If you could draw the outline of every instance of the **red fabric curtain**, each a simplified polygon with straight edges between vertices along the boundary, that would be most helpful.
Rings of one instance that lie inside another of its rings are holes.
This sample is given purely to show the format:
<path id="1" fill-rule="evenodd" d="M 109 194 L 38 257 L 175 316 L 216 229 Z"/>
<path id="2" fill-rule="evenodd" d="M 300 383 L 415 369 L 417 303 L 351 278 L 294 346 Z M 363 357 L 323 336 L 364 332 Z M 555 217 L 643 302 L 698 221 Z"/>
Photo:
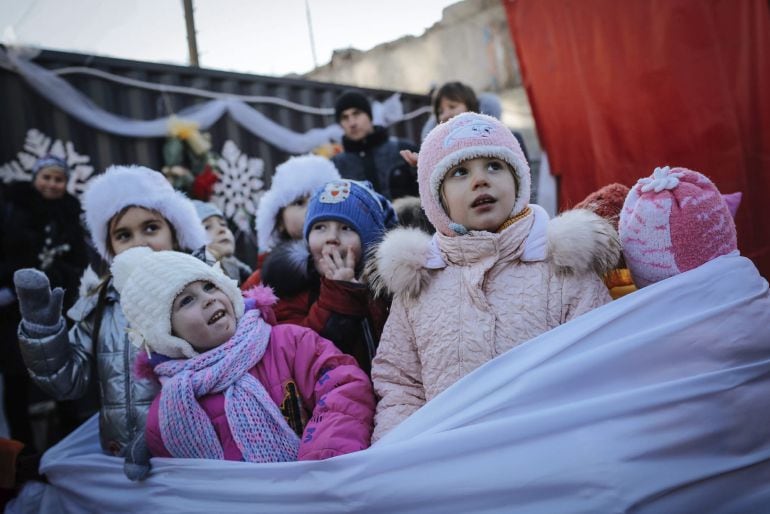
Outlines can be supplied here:
<path id="1" fill-rule="evenodd" d="M 753 259 L 763 275 L 770 278 L 770 8 L 767 0 L 503 0 L 542 147 L 548 154 L 553 174 L 558 177 L 560 208 L 570 207 L 598 188 L 615 181 L 630 186 L 660 165 L 682 166 L 707 174 L 723 193 L 742 191 L 743 199 L 736 218 L 740 253 Z"/>

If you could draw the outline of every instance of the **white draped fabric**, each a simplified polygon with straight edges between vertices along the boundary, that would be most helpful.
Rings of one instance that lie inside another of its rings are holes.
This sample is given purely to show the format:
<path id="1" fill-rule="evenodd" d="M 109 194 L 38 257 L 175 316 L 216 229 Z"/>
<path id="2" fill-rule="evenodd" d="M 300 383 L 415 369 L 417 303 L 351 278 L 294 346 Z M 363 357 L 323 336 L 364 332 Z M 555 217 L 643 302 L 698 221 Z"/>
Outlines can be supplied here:
<path id="1" fill-rule="evenodd" d="M 4 51 L 0 48 L 0 66 L 18 73 L 35 91 L 69 115 L 87 125 L 113 135 L 132 137 L 163 137 L 167 136 L 169 116 L 152 120 L 136 120 L 117 115 L 100 108 L 87 97 L 55 73 L 28 60 L 21 51 Z M 233 95 L 220 94 L 219 98 L 195 105 L 176 113 L 177 117 L 198 123 L 201 129 L 205 130 L 212 126 L 219 118 L 226 114 L 246 130 L 274 146 L 292 154 L 306 153 L 332 140 L 340 142 L 343 132 L 339 125 L 333 124 L 323 128 L 312 129 L 304 133 L 297 133 L 271 120 Z M 404 115 L 400 95 L 394 94 L 384 102 L 373 102 L 374 123 L 386 125 L 424 113 L 423 109 Z"/>
<path id="2" fill-rule="evenodd" d="M 45 454 L 41 468 L 52 484 L 28 486 L 10 511 L 77 512 L 135 512 L 140 511 L 324 513 L 351 512 L 384 513 L 401 512 L 646 513 L 733 513 L 764 512 L 770 504 L 770 297 L 767 283 L 748 259 L 731 254 L 612 302 L 520 346 L 495 359 L 446 390 L 368 450 L 320 462 L 256 464 L 196 460 L 154 459 L 152 475 L 144 483 L 131 483 L 122 475 L 122 461 L 99 453 L 95 418 Z"/>

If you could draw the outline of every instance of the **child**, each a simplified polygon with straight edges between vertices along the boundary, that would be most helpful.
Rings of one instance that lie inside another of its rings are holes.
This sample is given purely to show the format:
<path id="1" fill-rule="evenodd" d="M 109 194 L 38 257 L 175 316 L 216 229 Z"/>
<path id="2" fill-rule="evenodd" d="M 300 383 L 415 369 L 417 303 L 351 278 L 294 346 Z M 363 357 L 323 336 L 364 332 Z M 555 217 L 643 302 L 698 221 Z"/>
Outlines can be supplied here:
<path id="1" fill-rule="evenodd" d="M 277 166 L 273 176 L 270 190 L 263 195 L 259 203 L 255 221 L 260 255 L 256 272 L 241 286 L 244 291 L 259 284 L 261 280 L 261 266 L 265 258 L 274 247 L 281 243 L 294 240 L 301 240 L 308 200 L 311 194 L 326 183 L 340 178 L 339 172 L 328 159 L 314 155 L 305 155 L 292 158 Z"/>
<path id="2" fill-rule="evenodd" d="M 32 268 L 16 272 L 14 279 L 22 317 L 19 332 L 22 355 L 32 378 L 44 391 L 58 399 L 72 399 L 80 397 L 88 387 L 95 364 L 100 387 L 100 443 L 104 452 L 113 455 L 122 455 L 127 444 L 143 432 L 146 413 L 158 388 L 151 381 L 133 379 L 130 372 L 136 351 L 128 342 L 126 332 L 127 324 L 119 304 L 119 295 L 108 276 L 98 286 L 88 290 L 68 313 L 76 325 L 68 333 L 61 312 L 62 288 L 52 290 L 45 275 Z M 205 234 L 191 202 L 180 193 L 176 192 L 159 172 L 136 166 L 112 166 L 102 175 L 92 180 L 83 198 L 86 222 L 97 250 L 106 261 L 135 246 L 147 246 L 154 250 L 191 250 L 205 244 Z"/>
<path id="3" fill-rule="evenodd" d="M 385 198 L 374 191 L 368 182 L 340 180 L 330 182 L 314 194 L 309 204 L 304 229 L 305 241 L 277 246 L 263 265 L 263 282 L 273 287 L 280 300 L 276 307 L 276 315 L 279 322 L 293 323 L 308 327 L 334 342 L 341 351 L 354 357 L 368 374 L 388 308 L 383 300 L 374 300 L 368 288 L 360 279 L 368 250 L 381 239 L 385 231 L 397 222 L 391 205 Z"/>
<path id="4" fill-rule="evenodd" d="M 323 459 L 368 448 L 375 404 L 369 380 L 351 357 L 341 354 L 331 343 L 310 330 L 290 325 L 270 327 L 269 304 L 276 299 L 268 289 L 254 292 L 245 304 L 236 283 L 215 267 L 211 267 L 192 256 L 176 252 L 153 252 L 146 248 L 135 248 L 117 256 L 112 266 L 115 285 L 121 295 L 121 307 L 130 323 L 133 343 L 153 353 L 149 363 L 162 382 L 162 389 L 151 405 L 145 431 L 148 448 L 153 456 L 265 462 Z"/>
<path id="5" fill-rule="evenodd" d="M 252 272 L 251 268 L 234 256 L 235 248 L 235 239 L 222 212 L 216 205 L 196 200 L 192 200 L 199 218 L 208 237 L 208 244 L 192 254 L 211 265 L 219 262 L 225 274 L 232 279 L 236 280 L 239 284 L 248 279 Z"/>
<path id="6" fill-rule="evenodd" d="M 686 168 L 665 166 L 655 169 L 651 177 L 640 179 L 627 195 L 620 215 L 619 232 L 625 258 L 636 285 L 641 288 L 700 266 L 717 257 L 737 251 L 737 238 L 733 216 L 737 206 L 734 195 L 721 196 L 715 185 L 706 176 Z"/>
<path id="7" fill-rule="evenodd" d="M 373 440 L 377 440 L 428 401 L 468 373 L 511 348 L 609 301 L 609 294 L 595 270 L 612 266 L 618 259 L 617 235 L 607 222 L 589 211 L 573 211 L 549 223 L 543 209 L 529 204 L 530 184 L 529 168 L 513 135 L 500 121 L 488 116 L 466 112 L 436 127 L 425 140 L 419 156 L 418 171 L 421 199 L 426 215 L 437 231 L 433 238 L 415 229 L 398 229 L 391 232 L 376 253 L 381 278 L 395 296 L 372 370 L 375 391 L 380 398 L 377 408 Z"/>

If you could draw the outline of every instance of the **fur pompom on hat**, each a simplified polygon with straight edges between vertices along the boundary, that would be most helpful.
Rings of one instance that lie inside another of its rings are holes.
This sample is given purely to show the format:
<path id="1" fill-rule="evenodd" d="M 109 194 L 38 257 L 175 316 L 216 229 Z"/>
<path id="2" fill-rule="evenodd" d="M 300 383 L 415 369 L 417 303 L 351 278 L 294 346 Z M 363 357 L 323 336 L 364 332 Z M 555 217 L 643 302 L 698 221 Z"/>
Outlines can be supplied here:
<path id="1" fill-rule="evenodd" d="M 737 250 L 736 229 L 728 206 L 716 187 L 705 175 L 685 168 L 664 166 L 655 169 L 651 177 L 641 179 L 631 189 L 625 201 L 619 223 L 619 234 L 626 262 L 638 287 L 643 287 L 697 267 L 717 257 Z"/>
<path id="2" fill-rule="evenodd" d="M 348 180 L 336 180 L 328 183 L 314 194 L 309 203 L 304 226 L 304 236 L 307 240 L 312 227 L 316 222 L 330 220 L 341 222 L 347 224 L 355 230 L 359 236 L 365 254 L 369 248 L 381 240 L 386 230 L 395 226 L 398 221 L 392 206 L 386 198 L 374 191 L 370 183 L 366 181 L 360 182 Z"/>
<path id="3" fill-rule="evenodd" d="M 180 248 L 184 250 L 194 250 L 206 244 L 206 235 L 192 202 L 180 192 L 174 190 L 170 184 L 161 173 L 142 166 L 112 166 L 99 176 L 91 180 L 82 198 L 82 202 L 87 224 L 95 246 L 102 258 L 109 262 L 112 258 L 107 249 L 108 225 L 111 219 L 125 208 L 135 206 L 159 212 L 173 228 Z"/>
<path id="4" fill-rule="evenodd" d="M 418 159 L 418 177 L 420 198 L 427 217 L 439 232 L 447 236 L 453 236 L 466 233 L 467 229 L 451 220 L 441 205 L 440 194 L 441 186 L 448 171 L 463 161 L 481 157 L 501 159 L 512 167 L 516 180 L 516 198 L 511 216 L 518 214 L 530 203 L 530 170 L 519 144 L 510 130 L 500 121 L 490 116 L 474 113 L 463 113 L 435 127 L 427 136 L 421 147 Z"/>
<path id="5" fill-rule="evenodd" d="M 257 233 L 259 252 L 263 253 L 272 250 L 280 241 L 280 237 L 277 231 L 277 216 L 281 209 L 291 204 L 299 198 L 312 195 L 316 190 L 328 182 L 340 179 L 339 173 L 334 165 L 330 160 L 320 156 L 312 155 L 304 155 L 291 158 L 285 162 L 277 166 L 272 178 L 271 188 L 262 196 L 257 209 L 255 224 Z"/>
<path id="6" fill-rule="evenodd" d="M 189 343 L 178 337 L 172 335 L 171 318 L 172 305 L 176 297 L 188 284 L 198 281 L 210 281 L 228 297 L 232 303 L 236 319 L 240 319 L 244 313 L 244 301 L 236 282 L 225 275 L 218 266 L 210 266 L 190 255 L 172 251 L 154 251 L 147 247 L 130 248 L 116 256 L 111 266 L 114 286 L 121 295 L 120 304 L 129 324 L 129 338 L 135 346 L 148 348 L 154 352 L 173 358 L 190 358 L 199 354 Z"/>
<path id="7" fill-rule="evenodd" d="M 372 109 L 370 101 L 361 92 L 350 90 L 341 94 L 335 101 L 335 120 L 339 123 L 343 112 L 348 109 L 352 108 L 356 108 L 364 112 L 372 119 Z"/>
<path id="8" fill-rule="evenodd" d="M 603 187 L 587 196 L 583 201 L 574 206 L 575 209 L 587 209 L 595 213 L 610 222 L 617 231 L 618 228 L 619 216 L 626 198 L 630 189 L 626 186 L 618 183 L 614 183 Z"/>

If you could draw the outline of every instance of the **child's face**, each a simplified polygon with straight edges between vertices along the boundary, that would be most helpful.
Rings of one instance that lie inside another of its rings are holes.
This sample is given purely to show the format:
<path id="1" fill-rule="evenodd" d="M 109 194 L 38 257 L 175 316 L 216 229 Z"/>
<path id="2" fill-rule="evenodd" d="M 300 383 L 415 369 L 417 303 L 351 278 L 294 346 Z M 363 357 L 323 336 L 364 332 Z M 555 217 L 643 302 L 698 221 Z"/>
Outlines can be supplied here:
<path id="1" fill-rule="evenodd" d="M 508 164 L 498 159 L 481 157 L 465 161 L 450 169 L 446 175 L 441 187 L 442 203 L 450 219 L 470 230 L 496 231 L 511 215 L 516 198 L 516 188 L 513 174 Z"/>
<path id="2" fill-rule="evenodd" d="M 439 124 L 446 121 L 457 115 L 469 111 L 465 103 L 444 97 L 442 97 L 439 102 L 438 117 Z"/>
<path id="3" fill-rule="evenodd" d="M 303 230 L 308 204 L 309 196 L 304 196 L 297 199 L 293 202 L 282 209 L 279 222 L 280 226 L 289 238 L 293 240 L 298 240 L 303 238 Z"/>
<path id="4" fill-rule="evenodd" d="M 108 247 L 115 256 L 130 248 L 142 246 L 148 246 L 155 251 L 168 250 L 173 250 L 174 244 L 174 238 L 169 224 L 160 213 L 140 207 L 129 207 L 122 216 L 113 217 L 109 223 L 109 242 Z"/>
<path id="5" fill-rule="evenodd" d="M 221 345 L 231 338 L 235 332 L 237 322 L 232 304 L 228 296 L 209 281 L 196 281 L 186 286 L 173 301 L 171 313 L 172 334 L 190 343 L 198 352 L 203 352 Z"/>
<path id="6" fill-rule="evenodd" d="M 47 200 L 53 200 L 61 198 L 66 194 L 67 176 L 65 172 L 59 168 L 55 167 L 47 167 L 38 171 L 33 182 L 35 189 Z"/>
<path id="7" fill-rule="evenodd" d="M 203 225 L 208 237 L 209 241 L 208 247 L 216 253 L 218 257 L 227 257 L 233 255 L 235 250 L 235 246 L 234 237 L 226 222 L 222 217 L 215 215 L 207 218 L 203 221 Z"/>
<path id="8" fill-rule="evenodd" d="M 324 266 L 324 254 L 331 255 L 333 260 L 338 254 L 342 265 L 347 260 L 353 262 L 353 269 L 358 263 L 362 253 L 361 239 L 357 232 L 349 225 L 334 220 L 323 220 L 313 224 L 308 236 L 308 245 L 317 270 L 323 274 Z M 347 256 L 352 253 L 352 258 Z"/>

